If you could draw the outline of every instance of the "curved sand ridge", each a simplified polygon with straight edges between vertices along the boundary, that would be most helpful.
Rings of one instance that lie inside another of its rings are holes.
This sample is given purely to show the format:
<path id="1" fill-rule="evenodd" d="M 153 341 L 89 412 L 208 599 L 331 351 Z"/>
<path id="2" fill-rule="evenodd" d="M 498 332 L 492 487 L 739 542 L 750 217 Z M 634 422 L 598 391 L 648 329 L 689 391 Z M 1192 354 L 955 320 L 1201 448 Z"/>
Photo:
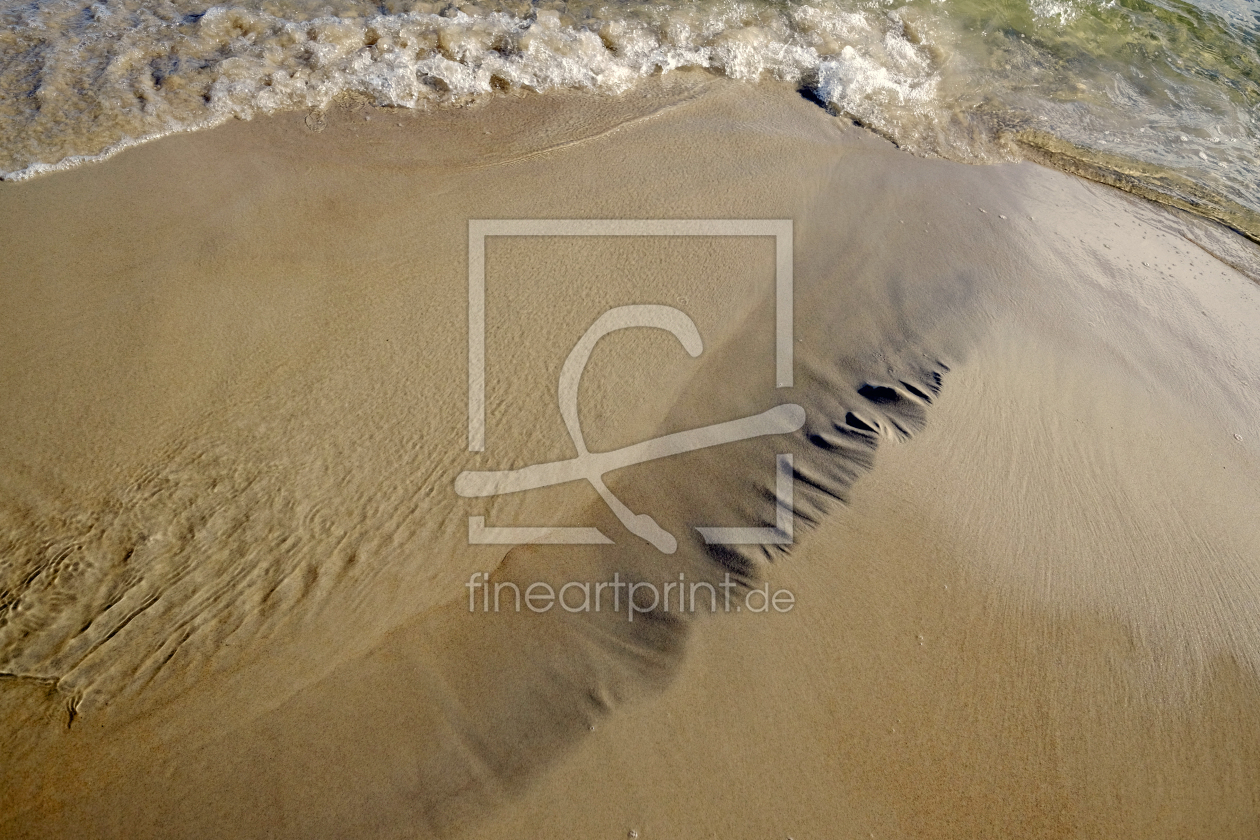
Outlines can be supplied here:
<path id="1" fill-rule="evenodd" d="M 1118 195 L 1030 165 L 982 169 L 913 159 L 842 125 L 787 91 L 717 85 L 670 108 L 559 97 L 405 134 L 339 113 L 319 136 L 281 119 L 171 140 L 60 179 L 8 187 L 0 197 L 24 261 L 4 293 L 32 319 L 10 336 L 5 460 L 77 501 L 144 513 L 128 480 L 179 464 L 188 490 L 149 496 L 158 523 L 183 503 L 195 523 L 181 548 L 129 555 L 130 586 L 154 588 L 155 603 L 124 622 L 108 602 L 79 634 L 57 617 L 67 598 L 28 596 L 43 647 L 4 649 L 48 669 L 1 686 L 13 715 L 48 722 L 10 735 L 29 752 L 8 772 L 5 833 L 14 836 L 415 836 L 437 831 L 700 834 L 881 832 L 924 837 L 1071 831 L 1150 837 L 1156 816 L 1169 832 L 1244 837 L 1256 821 L 1257 536 L 1248 507 L 1258 494 L 1256 286 L 1194 245 L 1195 227 Z M 597 347 L 580 396 L 587 437 L 602 450 L 795 401 L 806 409 L 807 426 L 786 440 L 755 439 L 609 474 L 610 489 L 681 537 L 675 556 L 637 542 L 583 486 L 473 507 L 450 490 L 460 469 L 524 465 L 568 455 L 554 400 L 558 364 L 594 314 L 643 296 L 688 310 L 707 344 L 693 363 L 668 341 L 627 335 Z M 500 243 L 488 252 L 488 350 L 511 360 L 491 365 L 487 455 L 463 451 L 465 220 L 467 218 L 793 218 L 795 234 L 796 383 L 775 389 L 766 244 Z M 463 582 L 492 567 L 495 581 L 646 579 L 769 578 L 797 595 L 792 613 L 693 620 L 681 614 L 468 613 Z M 781 563 L 762 550 L 706 552 L 690 524 L 772 522 L 775 453 L 794 454 L 798 543 Z M 467 514 L 494 520 L 591 522 L 617 546 L 502 548 L 465 545 Z M 41 250 L 41 242 L 107 206 L 116 212 L 83 254 Z M 33 517 L 10 531 L 22 547 L 68 540 L 58 519 Z M 78 561 L 109 575 L 108 555 L 85 543 Z M 257 246 L 262 223 L 289 246 L 278 256 Z M 519 130 L 511 141 L 485 135 L 507 119 Z M 96 652 L 58 673 L 81 646 Z M 419 197 L 450 196 L 440 211 Z"/>

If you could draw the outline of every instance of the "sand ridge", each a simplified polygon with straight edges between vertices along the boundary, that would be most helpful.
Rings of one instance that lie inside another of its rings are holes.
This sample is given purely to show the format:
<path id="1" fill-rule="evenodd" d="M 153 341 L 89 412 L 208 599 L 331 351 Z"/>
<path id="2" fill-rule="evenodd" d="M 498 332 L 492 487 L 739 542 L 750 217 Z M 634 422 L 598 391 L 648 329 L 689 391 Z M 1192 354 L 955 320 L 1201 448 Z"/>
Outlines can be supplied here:
<path id="1" fill-rule="evenodd" d="M 10 334 L 5 442 L 13 540 L 38 563 L 59 551 L 22 528 L 62 539 L 93 572 L 104 557 L 139 574 L 95 601 L 102 624 L 75 633 L 32 619 L 52 654 L 11 642 L 10 660 L 30 666 L 25 690 L 4 690 L 27 757 L 10 767 L 4 833 L 13 836 L 347 836 L 664 834 L 979 836 L 1249 836 L 1257 818 L 1255 575 L 1258 381 L 1256 285 L 1191 244 L 1176 219 L 1094 186 L 1030 165 L 979 168 L 911 158 L 829 116 L 783 87 L 716 85 L 616 107 L 575 96 L 511 102 L 400 129 L 344 113 L 315 135 L 294 118 L 240 124 L 139 149 L 99 167 L 3 190 L 8 231 L 27 213 L 24 259 L 3 292 L 34 319 Z M 787 441 L 760 439 L 636 467 L 608 478 L 617 495 L 685 538 L 674 556 L 630 538 L 589 489 L 570 486 L 475 507 L 450 492 L 455 474 L 507 450 L 513 466 L 568 455 L 553 392 L 560 360 L 595 314 L 624 301 L 675 304 L 695 316 L 707 349 L 694 363 L 663 337 L 609 341 L 594 353 L 580 397 L 586 433 L 600 449 L 757 411 L 788 398 L 806 408 L 807 426 Z M 496 243 L 488 345 L 511 360 L 492 368 L 488 456 L 463 450 L 463 337 L 466 219 L 509 218 L 793 218 L 795 243 L 796 385 L 780 394 L 770 365 L 772 252 L 764 244 Z M 475 570 L 501 581 L 603 579 L 612 571 L 645 579 L 770 579 L 797 595 L 791 614 L 758 616 L 469 614 L 462 585 Z M 798 544 L 790 552 L 705 549 L 691 524 L 773 521 L 773 457 L 794 454 Z M 495 521 L 586 521 L 617 537 L 616 547 L 468 547 L 465 516 L 476 511 Z M 137 222 L 189 205 L 154 236 L 138 224 L 97 231 L 82 250 L 47 244 L 140 184 L 128 211 Z M 511 119 L 524 153 L 486 168 L 481 153 Z M 55 513 L 94 499 L 111 517 L 79 514 L 86 542 Z M 150 547 L 148 515 L 185 539 L 178 550 Z"/>

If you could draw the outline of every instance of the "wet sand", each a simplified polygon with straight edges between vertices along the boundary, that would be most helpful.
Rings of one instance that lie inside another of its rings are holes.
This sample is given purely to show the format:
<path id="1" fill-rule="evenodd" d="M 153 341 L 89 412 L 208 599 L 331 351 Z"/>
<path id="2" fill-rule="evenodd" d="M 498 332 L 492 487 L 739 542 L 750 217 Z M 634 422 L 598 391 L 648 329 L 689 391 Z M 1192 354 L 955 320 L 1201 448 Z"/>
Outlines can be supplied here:
<path id="1" fill-rule="evenodd" d="M 2 342 L 0 662 L 5 762 L 0 834 L 17 837 L 484 836 L 981 836 L 1254 837 L 1259 819 L 1260 535 L 1253 512 L 1260 493 L 1260 299 L 1251 244 L 1231 244 L 1228 265 L 1203 250 L 1223 233 L 1113 191 L 1032 164 L 977 167 L 913 158 L 778 86 L 748 87 L 682 74 L 618 100 L 580 96 L 506 97 L 471 110 L 416 115 L 371 107 L 331 112 L 315 132 L 297 115 L 236 124 L 139 147 L 101 164 L 0 188 Z M 583 431 L 595 452 L 796 402 L 807 412 L 803 430 L 669 458 L 608 474 L 609 488 L 680 539 L 669 556 L 629 534 L 584 483 L 489 499 L 461 499 L 452 488 L 460 470 L 512 468 L 573 455 L 555 400 L 563 358 L 598 314 L 628 302 L 674 305 L 693 317 L 706 347 L 694 361 L 666 334 L 624 333 L 598 345 L 579 390 Z M 487 451 L 467 452 L 467 220 L 487 218 L 756 218 L 794 221 L 794 386 L 774 387 L 774 244 L 766 238 L 492 240 L 486 251 Z M 796 605 L 784 614 L 468 613 L 466 581 L 491 570 L 496 582 L 724 579 L 791 590 Z M 794 456 L 795 544 L 787 550 L 705 547 L 694 525 L 773 524 L 775 455 Z M 595 524 L 615 546 L 468 546 L 468 516 L 496 523 Z"/>

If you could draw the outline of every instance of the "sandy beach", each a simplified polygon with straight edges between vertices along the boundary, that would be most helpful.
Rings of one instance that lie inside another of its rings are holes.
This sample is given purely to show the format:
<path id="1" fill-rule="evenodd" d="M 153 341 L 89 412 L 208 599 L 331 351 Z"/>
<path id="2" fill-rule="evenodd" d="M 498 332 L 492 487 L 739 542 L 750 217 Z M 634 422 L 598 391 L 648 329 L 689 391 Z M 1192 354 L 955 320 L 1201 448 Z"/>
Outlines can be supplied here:
<path id="1" fill-rule="evenodd" d="M 682 70 L 614 98 L 579 92 L 501 96 L 468 108 L 421 112 L 361 105 L 240 121 L 131 148 L 103 163 L 0 186 L 0 547 L 0 836 L 10 837 L 1103 838 L 1255 838 L 1260 818 L 1260 251 L 1225 228 L 1033 163 L 976 166 L 912 156 L 778 83 L 745 84 Z M 576 395 L 586 444 L 596 453 L 796 404 L 804 426 L 609 471 L 608 491 L 678 539 L 671 554 L 632 534 L 586 481 L 479 499 L 454 492 L 460 472 L 515 469 L 575 455 L 556 397 L 565 356 L 604 311 L 629 304 L 677 308 L 693 321 L 704 347 L 694 358 L 662 329 L 609 334 L 593 350 Z M 485 452 L 468 451 L 470 219 L 790 219 L 792 385 L 780 387 L 774 237 L 498 237 L 485 241 Z M 749 590 L 791 592 L 791 609 L 590 611 L 480 610 L 485 585 L 619 581 L 736 583 L 734 604 L 749 606 Z M 470 516 L 498 525 L 594 526 L 612 542 L 599 545 L 470 544 Z M 782 503 L 775 463 L 791 455 L 792 539 L 785 545 L 706 545 L 696 527 L 775 526 Z"/>

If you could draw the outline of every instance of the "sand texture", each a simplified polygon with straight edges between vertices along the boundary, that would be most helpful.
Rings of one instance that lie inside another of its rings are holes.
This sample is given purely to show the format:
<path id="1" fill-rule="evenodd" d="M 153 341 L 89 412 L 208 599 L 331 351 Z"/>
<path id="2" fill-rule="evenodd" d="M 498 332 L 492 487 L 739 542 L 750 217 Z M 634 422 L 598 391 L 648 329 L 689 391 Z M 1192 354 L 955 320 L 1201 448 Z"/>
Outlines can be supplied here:
<path id="1" fill-rule="evenodd" d="M 912 157 L 778 85 L 748 86 L 681 72 L 623 96 L 508 96 L 471 109 L 418 114 L 371 108 L 331 110 L 315 130 L 297 115 L 240 122 L 131 149 L 104 163 L 0 188 L 0 837 L 567 837 L 1252 838 L 1260 835 L 1260 295 L 1256 247 L 1216 227 L 1033 163 L 977 167 Z M 460 471 L 515 468 L 574 455 L 556 401 L 564 357 L 601 312 L 630 303 L 678 307 L 693 319 L 705 346 L 695 359 L 660 329 L 622 332 L 597 344 L 578 390 L 582 429 L 593 452 L 797 404 L 804 427 L 609 472 L 608 489 L 678 538 L 670 555 L 629 534 L 588 483 L 472 500 L 453 491 Z M 793 386 L 775 387 L 775 241 L 766 237 L 501 237 L 486 244 L 486 452 L 467 450 L 468 220 L 534 219 L 783 219 L 794 225 Z M 788 613 L 469 612 L 467 581 L 479 571 L 502 583 L 677 579 L 791 590 L 796 604 Z M 707 546 L 693 526 L 776 523 L 776 458 L 788 453 L 794 469 L 793 545 Z M 468 545 L 468 520 L 597 526 L 615 545 Z"/>

